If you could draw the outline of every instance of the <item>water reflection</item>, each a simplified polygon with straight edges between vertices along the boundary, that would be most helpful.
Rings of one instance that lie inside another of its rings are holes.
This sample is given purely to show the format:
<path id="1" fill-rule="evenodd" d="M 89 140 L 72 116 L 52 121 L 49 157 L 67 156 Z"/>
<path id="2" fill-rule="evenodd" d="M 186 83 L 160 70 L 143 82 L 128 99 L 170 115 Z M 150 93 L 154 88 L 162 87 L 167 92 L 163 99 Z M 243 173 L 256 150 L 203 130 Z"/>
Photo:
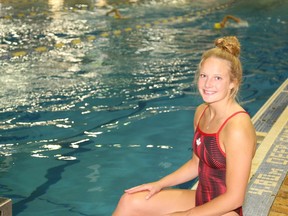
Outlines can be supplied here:
<path id="1" fill-rule="evenodd" d="M 61 18 L 61 14 L 59 12 L 63 10 L 64 0 L 48 0 L 48 5 L 49 3 L 50 10 L 52 13 L 52 17 L 53 19 L 57 19 Z"/>

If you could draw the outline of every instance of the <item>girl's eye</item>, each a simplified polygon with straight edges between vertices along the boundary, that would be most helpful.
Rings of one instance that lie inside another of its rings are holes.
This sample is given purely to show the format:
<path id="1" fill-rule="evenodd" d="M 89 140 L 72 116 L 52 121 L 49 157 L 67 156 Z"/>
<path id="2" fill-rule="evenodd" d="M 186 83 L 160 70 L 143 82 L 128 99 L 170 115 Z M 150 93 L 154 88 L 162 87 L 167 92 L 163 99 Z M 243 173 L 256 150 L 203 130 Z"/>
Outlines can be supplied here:
<path id="1" fill-rule="evenodd" d="M 200 78 L 205 78 L 207 76 L 204 74 L 200 74 Z"/>
<path id="2" fill-rule="evenodd" d="M 215 79 L 217 80 L 221 80 L 222 78 L 218 76 L 216 76 Z"/>

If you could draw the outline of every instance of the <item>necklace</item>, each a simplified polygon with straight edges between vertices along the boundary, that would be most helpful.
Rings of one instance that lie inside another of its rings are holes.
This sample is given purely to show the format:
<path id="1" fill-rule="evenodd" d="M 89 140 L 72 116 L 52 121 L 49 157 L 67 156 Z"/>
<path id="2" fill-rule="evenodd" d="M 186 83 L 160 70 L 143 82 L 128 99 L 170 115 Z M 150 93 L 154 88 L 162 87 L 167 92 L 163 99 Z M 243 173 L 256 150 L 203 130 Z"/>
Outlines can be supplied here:
<path id="1" fill-rule="evenodd" d="M 206 127 L 206 129 L 209 129 L 210 128 L 210 124 L 211 120 L 210 118 L 209 121 Z"/>
<path id="2" fill-rule="evenodd" d="M 213 117 L 212 118 L 210 113 L 209 115 L 209 121 L 207 122 L 206 129 L 207 130 L 210 128 L 211 124 L 211 123 L 216 122 L 222 121 L 220 120 L 224 118 L 223 117 L 226 115 L 222 115 L 221 117 L 216 118 L 215 116 Z"/>
<path id="3" fill-rule="evenodd" d="M 206 126 L 206 129 L 209 129 L 210 128 L 210 124 L 212 120 L 211 115 L 210 113 L 209 117 L 210 117 L 208 122 Z"/>
<path id="4" fill-rule="evenodd" d="M 215 111 L 213 117 L 211 114 L 211 109 L 210 111 L 208 106 L 208 114 L 207 119 L 209 119 L 205 128 L 206 128 L 206 130 L 210 129 L 211 123 L 212 125 L 214 121 L 214 126 L 218 125 L 218 123 L 222 123 L 221 122 L 225 117 L 226 115 L 227 117 L 228 108 L 230 107 L 227 103 L 224 107 L 226 107 L 222 110 L 220 114 L 218 112 L 218 116 L 216 112 Z"/>

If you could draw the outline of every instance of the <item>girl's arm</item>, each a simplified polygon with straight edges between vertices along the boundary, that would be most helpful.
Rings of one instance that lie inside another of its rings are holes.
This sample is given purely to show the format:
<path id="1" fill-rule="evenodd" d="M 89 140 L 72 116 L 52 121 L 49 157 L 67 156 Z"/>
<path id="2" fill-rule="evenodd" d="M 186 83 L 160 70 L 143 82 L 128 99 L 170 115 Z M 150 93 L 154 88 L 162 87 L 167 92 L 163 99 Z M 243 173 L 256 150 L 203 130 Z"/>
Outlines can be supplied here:
<path id="1" fill-rule="evenodd" d="M 147 200 L 162 189 L 167 187 L 171 187 L 191 180 L 195 178 L 198 174 L 197 170 L 199 158 L 195 155 L 194 154 L 192 159 L 188 161 L 182 166 L 174 172 L 170 174 L 155 182 L 153 182 L 141 185 L 125 190 L 126 193 L 134 193 L 142 191 L 149 191 L 148 195 L 146 197 Z"/>
<path id="2" fill-rule="evenodd" d="M 191 180 L 197 177 L 198 175 L 198 168 L 199 158 L 193 153 L 192 159 L 188 161 L 182 166 L 174 172 L 170 174 L 155 182 L 153 182 L 141 185 L 125 190 L 126 193 L 133 193 L 147 190 L 151 192 L 147 195 L 146 199 L 148 199 L 161 190 L 162 188 L 174 186 Z M 196 129 L 200 116 L 206 106 L 206 105 L 203 104 L 198 107 L 195 112 L 194 119 L 194 128 Z"/>
<path id="3" fill-rule="evenodd" d="M 163 187 L 168 187 L 177 185 L 186 182 L 195 178 L 198 176 L 198 169 L 199 159 L 195 153 L 194 152 L 191 160 L 190 160 L 177 170 L 169 175 L 163 178 L 158 181 Z M 205 104 L 201 104 L 203 105 L 198 106 L 195 112 L 194 119 L 194 131 L 195 131 L 199 121 L 200 117 L 207 105 Z"/>

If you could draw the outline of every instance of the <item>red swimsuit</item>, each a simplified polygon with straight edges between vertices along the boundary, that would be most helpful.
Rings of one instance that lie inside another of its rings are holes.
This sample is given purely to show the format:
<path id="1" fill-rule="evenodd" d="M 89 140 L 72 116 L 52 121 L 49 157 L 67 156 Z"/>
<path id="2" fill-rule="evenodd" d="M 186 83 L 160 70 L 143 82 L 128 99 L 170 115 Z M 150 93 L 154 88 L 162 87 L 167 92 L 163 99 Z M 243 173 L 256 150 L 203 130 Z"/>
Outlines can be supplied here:
<path id="1" fill-rule="evenodd" d="M 219 135 L 222 129 L 230 118 L 240 113 L 248 113 L 243 111 L 236 112 L 226 119 L 217 132 L 217 133 L 208 134 L 203 132 L 199 127 L 199 123 L 207 107 L 206 107 L 202 114 L 200 118 L 195 132 L 193 144 L 193 150 L 199 158 L 199 168 L 198 172 L 199 182 L 196 192 L 196 206 L 198 206 L 208 202 L 226 191 L 226 185 L 225 181 L 226 177 L 226 155 L 221 149 L 219 142 Z M 237 212 L 241 216 L 243 215 L 241 206 L 233 211 Z"/>

